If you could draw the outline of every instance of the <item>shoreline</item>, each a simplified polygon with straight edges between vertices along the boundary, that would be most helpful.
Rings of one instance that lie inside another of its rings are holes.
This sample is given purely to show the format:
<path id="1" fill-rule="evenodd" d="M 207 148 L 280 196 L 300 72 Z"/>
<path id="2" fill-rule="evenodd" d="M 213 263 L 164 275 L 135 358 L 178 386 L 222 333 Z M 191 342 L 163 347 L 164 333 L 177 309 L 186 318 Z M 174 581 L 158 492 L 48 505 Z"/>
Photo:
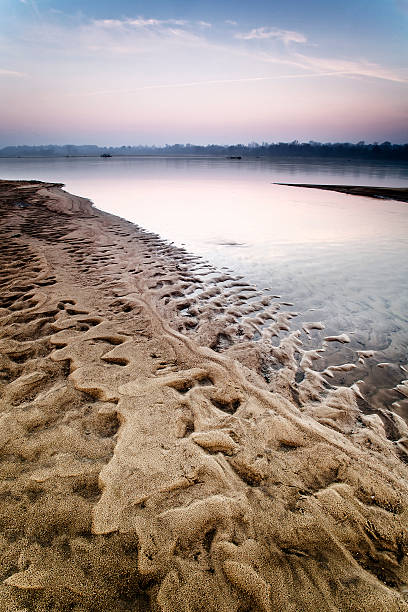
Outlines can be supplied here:
<path id="1" fill-rule="evenodd" d="M 375 187 L 369 186 L 332 185 L 295 183 L 272 183 L 276 185 L 281 185 L 334 191 L 346 194 L 362 196 L 380 199 L 387 199 L 405 202 L 408 202 L 408 188 Z"/>
<path id="2" fill-rule="evenodd" d="M 313 351 L 304 351 L 303 379 L 297 384 L 299 337 L 291 333 L 276 347 L 266 343 L 287 325 L 291 312 L 280 312 L 274 297 L 261 294 L 241 277 L 218 271 L 190 253 L 127 221 L 94 208 L 89 200 L 63 192 L 61 185 L 31 181 L 0 181 L 1 234 L 0 350 L 2 357 L 1 401 L 1 553 L 4 570 L 0 592 L 0 611 L 46 606 L 50 609 L 162 611 L 201 609 L 210 612 L 327 610 L 331 609 L 408 611 L 408 541 L 406 537 L 408 522 L 408 427 L 399 416 L 371 410 L 352 388 L 329 386 L 321 373 L 312 370 Z M 259 329 L 266 336 L 263 348 L 252 340 Z"/>

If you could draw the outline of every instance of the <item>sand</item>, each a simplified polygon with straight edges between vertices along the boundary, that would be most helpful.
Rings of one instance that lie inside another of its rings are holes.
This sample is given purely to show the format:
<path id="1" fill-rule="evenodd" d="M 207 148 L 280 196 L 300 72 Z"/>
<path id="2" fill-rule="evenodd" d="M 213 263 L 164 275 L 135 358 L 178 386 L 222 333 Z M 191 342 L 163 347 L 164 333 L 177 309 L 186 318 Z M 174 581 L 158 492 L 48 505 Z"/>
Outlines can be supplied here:
<path id="1" fill-rule="evenodd" d="M 89 201 L 66 193 L 58 186 L 36 182 L 0 182 L 1 285 L 0 324 L 1 383 L 0 610 L 10 612 L 37 611 L 156 611 L 267 612 L 408 610 L 408 425 L 398 416 L 370 410 L 356 389 L 330 385 L 330 377 L 310 369 L 320 351 L 302 350 L 299 333 L 286 332 L 291 313 L 280 311 L 274 296 L 262 293 L 229 272 L 219 271 L 156 236 L 128 222 L 93 208 Z M 304 330 L 308 334 L 321 324 L 310 322 Z M 346 341 L 340 330 L 338 338 L 327 338 L 332 343 Z"/>
<path id="2" fill-rule="evenodd" d="M 285 183 L 274 183 L 280 185 L 293 186 L 306 188 L 310 188 L 334 191 L 352 195 L 364 196 L 373 198 L 397 200 L 397 201 L 408 202 L 408 188 L 402 188 L 381 187 L 365 186 L 334 185 L 312 184 L 303 184 L 295 183 L 297 184 Z"/>

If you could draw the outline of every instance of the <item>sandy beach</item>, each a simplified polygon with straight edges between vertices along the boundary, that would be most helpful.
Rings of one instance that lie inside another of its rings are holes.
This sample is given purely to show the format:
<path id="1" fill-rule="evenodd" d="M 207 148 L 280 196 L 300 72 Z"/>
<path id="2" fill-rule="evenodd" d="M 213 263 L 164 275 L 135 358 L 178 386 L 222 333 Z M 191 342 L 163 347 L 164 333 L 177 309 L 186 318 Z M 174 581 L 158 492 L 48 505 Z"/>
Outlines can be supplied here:
<path id="1" fill-rule="evenodd" d="M 0 262 L 1 455 L 0 540 L 1 569 L 0 610 L 5 612 L 42 611 L 268 612 L 408 610 L 408 425 L 399 415 L 372 410 L 355 388 L 331 386 L 328 378 L 311 369 L 318 350 L 301 350 L 298 333 L 287 333 L 276 346 L 277 331 L 286 330 L 292 313 L 280 311 L 274 296 L 265 295 L 239 277 L 207 266 L 202 260 L 127 221 L 96 209 L 88 200 L 65 192 L 60 185 L 30 181 L 0 181 Z M 340 345 L 347 340 L 342 335 L 326 339 Z M 256 344 L 253 335 L 263 333 L 264 342 Z M 400 396 L 408 396 L 408 387 L 403 382 Z"/>

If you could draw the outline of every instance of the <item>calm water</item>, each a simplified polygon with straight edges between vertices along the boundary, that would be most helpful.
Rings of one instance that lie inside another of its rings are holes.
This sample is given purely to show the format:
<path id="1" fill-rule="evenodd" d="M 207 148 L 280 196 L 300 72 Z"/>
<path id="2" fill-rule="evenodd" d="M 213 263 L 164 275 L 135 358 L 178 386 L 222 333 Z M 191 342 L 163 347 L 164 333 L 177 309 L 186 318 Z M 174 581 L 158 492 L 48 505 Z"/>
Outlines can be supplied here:
<path id="1" fill-rule="evenodd" d="M 340 362 L 349 349 L 377 349 L 379 361 L 392 362 L 393 379 L 404 378 L 400 365 L 408 363 L 408 204 L 346 195 L 336 193 L 274 185 L 273 182 L 297 182 L 397 186 L 408 186 L 408 164 L 397 163 L 314 160 L 236 160 L 192 158 L 147 158 L 122 158 L 0 159 L 0 178 L 38 179 L 65 183 L 67 190 L 92 199 L 97 207 L 124 217 L 204 257 L 218 267 L 226 267 L 242 274 L 260 288 L 270 287 L 293 305 L 286 308 L 300 313 L 293 323 L 295 329 L 304 321 L 323 321 L 326 326 L 325 335 L 346 332 L 352 341 L 339 357 Z M 378 369 L 373 371 L 380 384 L 389 385 L 391 378 Z"/>

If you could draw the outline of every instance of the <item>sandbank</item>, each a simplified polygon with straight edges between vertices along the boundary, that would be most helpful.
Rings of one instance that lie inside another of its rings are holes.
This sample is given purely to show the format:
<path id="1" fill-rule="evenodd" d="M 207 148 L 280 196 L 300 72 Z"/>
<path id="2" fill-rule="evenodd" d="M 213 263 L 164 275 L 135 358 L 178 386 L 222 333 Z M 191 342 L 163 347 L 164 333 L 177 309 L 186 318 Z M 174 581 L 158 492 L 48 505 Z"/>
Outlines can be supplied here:
<path id="1" fill-rule="evenodd" d="M 404 202 L 408 202 L 408 188 L 375 187 L 371 186 L 330 185 L 310 184 L 274 183 L 274 184 L 307 188 L 335 191 L 347 194 L 354 195 L 363 196 L 381 199 L 390 199 Z"/>
<path id="2" fill-rule="evenodd" d="M 319 351 L 303 350 L 300 333 L 286 333 L 291 313 L 280 309 L 275 296 L 262 293 L 238 276 L 216 270 L 200 259 L 129 222 L 96 209 L 88 200 L 64 192 L 59 185 L 30 181 L 0 181 L 0 263 L 1 454 L 0 459 L 0 610 L 10 612 L 29 610 L 204 612 L 408 611 L 408 425 L 398 416 L 372 409 L 353 388 L 330 385 L 331 376 L 311 369 Z M 323 324 L 305 323 L 308 335 Z"/>

